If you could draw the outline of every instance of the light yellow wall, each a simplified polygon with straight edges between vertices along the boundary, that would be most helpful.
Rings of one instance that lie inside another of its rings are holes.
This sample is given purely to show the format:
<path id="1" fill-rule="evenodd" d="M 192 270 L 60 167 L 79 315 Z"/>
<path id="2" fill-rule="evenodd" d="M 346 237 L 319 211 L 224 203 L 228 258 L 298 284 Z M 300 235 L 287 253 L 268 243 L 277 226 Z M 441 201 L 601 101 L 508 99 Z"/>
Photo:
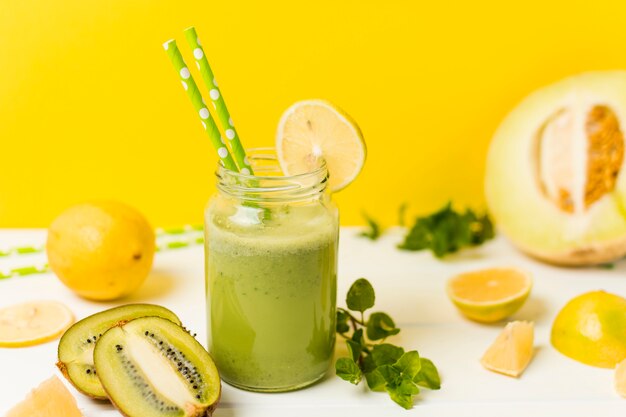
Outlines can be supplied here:
<path id="1" fill-rule="evenodd" d="M 38 0 L 1 0 L 0 5 L 0 226 L 44 226 L 68 204 L 94 198 L 121 198 L 144 211 L 155 225 L 201 222 L 202 209 L 213 188 L 214 155 L 160 44 L 175 36 L 189 58 L 182 30 L 195 24 L 246 146 L 271 145 L 280 113 L 296 100 L 319 97 L 340 105 L 359 122 L 367 140 L 369 155 L 365 170 L 353 185 L 336 196 L 344 224 L 361 223 L 361 209 L 394 224 L 398 205 L 408 201 L 414 213 L 432 210 L 450 198 L 459 203 L 483 207 L 482 176 L 488 142 L 499 121 L 515 103 L 535 88 L 581 70 L 626 68 L 626 3 L 619 1 L 546 0 L 506 1 L 355 1 L 321 0 L 312 1 Z"/>

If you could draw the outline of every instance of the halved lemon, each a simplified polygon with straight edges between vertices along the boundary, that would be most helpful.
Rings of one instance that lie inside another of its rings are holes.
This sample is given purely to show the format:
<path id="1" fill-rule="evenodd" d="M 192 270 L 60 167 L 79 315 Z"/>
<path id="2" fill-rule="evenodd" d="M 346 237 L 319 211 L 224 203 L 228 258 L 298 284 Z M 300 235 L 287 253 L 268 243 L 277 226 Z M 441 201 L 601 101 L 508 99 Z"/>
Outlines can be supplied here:
<path id="1" fill-rule="evenodd" d="M 515 268 L 491 268 L 462 273 L 448 280 L 447 289 L 448 296 L 461 313 L 473 320 L 481 322 L 493 322 L 501 320 L 513 314 L 523 305 L 530 293 L 532 282 L 530 275 Z"/>
<path id="2" fill-rule="evenodd" d="M 513 377 L 519 377 L 528 365 L 532 358 L 534 346 L 534 325 L 532 322 L 520 321 L 515 321 L 507 324 L 503 330 L 482 357 L 481 364 L 489 370 Z"/>
<path id="3" fill-rule="evenodd" d="M 294 175 L 310 172 L 318 167 L 321 158 L 325 160 L 329 174 L 329 188 L 332 192 L 336 192 L 344 188 L 354 180 L 363 168 L 366 157 L 366 147 L 359 127 L 343 112 L 328 102 L 321 100 L 307 100 L 295 103 L 285 111 L 280 120 L 276 140 L 276 145 L 278 160 L 285 175 Z"/>
<path id="4" fill-rule="evenodd" d="M 577 361 L 593 366 L 613 369 L 619 363 L 626 360 L 626 299 L 618 295 L 599 290 L 587 292 L 571 299 L 559 312 L 553 322 L 551 333 L 551 343 L 561 353 Z"/>
<path id="5" fill-rule="evenodd" d="M 73 314 L 65 305 L 55 301 L 33 301 L 14 305 L 0 309 L 0 347 L 19 347 L 40 344 L 58 337 L 75 322 Z"/>

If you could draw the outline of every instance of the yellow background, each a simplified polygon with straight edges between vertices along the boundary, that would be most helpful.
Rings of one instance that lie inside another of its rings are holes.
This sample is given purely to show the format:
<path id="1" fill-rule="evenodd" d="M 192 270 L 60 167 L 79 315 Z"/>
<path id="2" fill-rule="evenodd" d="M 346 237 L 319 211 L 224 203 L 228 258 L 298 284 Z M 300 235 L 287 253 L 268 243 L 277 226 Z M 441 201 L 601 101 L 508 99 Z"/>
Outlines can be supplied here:
<path id="1" fill-rule="evenodd" d="M 336 196 L 344 224 L 360 223 L 363 209 L 387 224 L 395 224 L 398 205 L 408 201 L 412 213 L 425 213 L 452 199 L 461 205 L 484 206 L 482 187 L 485 157 L 491 135 L 504 115 L 530 91 L 565 76 L 586 70 L 626 68 L 626 3 L 621 1 L 460 1 L 456 2 L 319 0 L 311 2 L 288 1 L 60 0 L 1 0 L 0 5 L 0 130 L 2 173 L 0 180 L 0 227 L 45 226 L 66 206 L 86 199 L 115 197 L 141 209 L 155 225 L 168 226 L 200 222 L 203 206 L 214 189 L 215 156 L 160 44 L 175 36 L 188 60 L 190 56 L 182 30 L 193 24 L 197 28 L 243 141 L 248 147 L 273 144 L 277 121 L 284 109 L 297 100 L 322 97 L 337 104 L 359 121 L 369 148 L 367 166 L 354 184 Z"/>

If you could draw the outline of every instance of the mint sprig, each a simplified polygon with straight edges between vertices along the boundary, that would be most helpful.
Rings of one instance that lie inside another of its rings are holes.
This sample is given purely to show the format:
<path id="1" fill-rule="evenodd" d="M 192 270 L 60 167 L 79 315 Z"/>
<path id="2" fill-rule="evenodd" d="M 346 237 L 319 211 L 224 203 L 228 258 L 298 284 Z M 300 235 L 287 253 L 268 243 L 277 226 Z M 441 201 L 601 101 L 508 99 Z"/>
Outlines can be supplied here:
<path id="1" fill-rule="evenodd" d="M 362 215 L 365 220 L 367 224 L 365 231 L 360 232 L 358 236 L 367 238 L 374 241 L 378 239 L 382 235 L 383 229 L 378 222 L 367 214 L 368 213 L 363 212 Z"/>
<path id="2" fill-rule="evenodd" d="M 469 209 L 464 212 L 458 212 L 453 209 L 452 204 L 448 203 L 443 208 L 428 216 L 417 218 L 414 224 L 407 234 L 403 243 L 397 246 L 401 249 L 415 251 L 430 249 L 436 257 L 440 258 L 449 253 L 456 252 L 464 247 L 477 246 L 494 237 L 494 228 L 491 220 L 487 214 L 480 215 Z"/>
<path id="3" fill-rule="evenodd" d="M 337 359 L 335 366 L 337 376 L 357 386 L 364 377 L 368 386 L 372 391 L 386 391 L 392 400 L 407 410 L 412 407 L 414 396 L 420 392 L 420 387 L 436 390 L 440 388 L 440 378 L 436 367 L 429 359 L 423 358 L 414 350 L 407 352 L 401 347 L 385 342 L 387 338 L 400 332 L 392 318 L 384 312 L 373 312 L 366 318 L 364 312 L 375 305 L 375 292 L 368 280 L 361 278 L 354 282 L 347 293 L 346 302 L 348 309 L 338 308 L 337 313 L 336 329 L 339 335 L 345 339 L 349 356 Z"/>

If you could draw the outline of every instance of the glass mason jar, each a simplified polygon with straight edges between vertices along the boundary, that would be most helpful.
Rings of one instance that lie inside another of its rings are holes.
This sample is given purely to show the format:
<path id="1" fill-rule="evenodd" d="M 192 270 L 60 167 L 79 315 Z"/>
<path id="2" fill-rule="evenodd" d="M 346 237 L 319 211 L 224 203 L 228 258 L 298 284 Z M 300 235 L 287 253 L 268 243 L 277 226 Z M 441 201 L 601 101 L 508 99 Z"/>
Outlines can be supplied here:
<path id="1" fill-rule="evenodd" d="M 338 227 L 338 211 L 326 189 L 328 174 L 325 163 L 309 173 L 282 177 L 274 149 L 268 148 L 250 150 L 248 157 L 257 176 L 245 175 L 219 167 L 217 171 L 217 192 L 210 200 L 205 213 L 205 229 L 208 347 L 224 381 L 237 387 L 253 391 L 274 392 L 294 390 L 311 384 L 324 376 L 332 361 L 335 338 L 335 324 Z"/>

